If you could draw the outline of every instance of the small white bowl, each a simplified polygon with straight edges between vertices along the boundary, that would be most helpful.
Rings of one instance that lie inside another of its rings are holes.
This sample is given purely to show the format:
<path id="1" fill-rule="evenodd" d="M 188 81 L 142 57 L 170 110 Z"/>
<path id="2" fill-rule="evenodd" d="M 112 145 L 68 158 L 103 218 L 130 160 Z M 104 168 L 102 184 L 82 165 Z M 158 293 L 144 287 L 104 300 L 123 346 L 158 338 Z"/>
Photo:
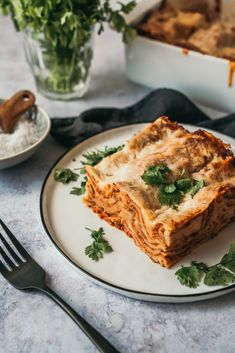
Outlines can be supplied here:
<path id="1" fill-rule="evenodd" d="M 37 118 L 35 119 L 39 119 L 45 122 L 44 132 L 43 132 L 41 136 L 38 140 L 37 142 L 18 153 L 4 158 L 0 158 L 0 169 L 3 169 L 11 167 L 16 165 L 24 161 L 33 155 L 33 154 L 40 146 L 49 134 L 51 126 L 51 121 L 48 115 L 41 107 L 37 107 Z"/>

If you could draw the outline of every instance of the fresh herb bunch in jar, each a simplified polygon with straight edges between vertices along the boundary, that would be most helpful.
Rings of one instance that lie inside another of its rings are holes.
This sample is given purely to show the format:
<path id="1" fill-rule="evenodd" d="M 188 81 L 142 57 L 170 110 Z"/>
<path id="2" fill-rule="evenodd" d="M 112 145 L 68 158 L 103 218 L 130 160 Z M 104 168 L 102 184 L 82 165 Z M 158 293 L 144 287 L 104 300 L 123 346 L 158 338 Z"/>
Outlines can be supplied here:
<path id="1" fill-rule="evenodd" d="M 70 99 L 80 97 L 86 92 L 89 82 L 90 70 L 93 54 L 93 38 L 94 26 L 98 23 L 98 33 L 101 34 L 104 29 L 104 23 L 107 23 L 118 32 L 122 33 L 123 41 L 127 42 L 133 39 L 135 35 L 134 29 L 127 25 L 123 15 L 127 14 L 132 11 L 135 6 L 135 1 L 131 1 L 126 4 L 118 3 L 118 9 L 113 9 L 109 0 L 25 0 L 0 0 L 0 8 L 3 14 L 11 16 L 18 31 L 25 31 L 25 45 L 26 55 L 34 75 L 38 89 L 47 97 L 57 99 Z"/>

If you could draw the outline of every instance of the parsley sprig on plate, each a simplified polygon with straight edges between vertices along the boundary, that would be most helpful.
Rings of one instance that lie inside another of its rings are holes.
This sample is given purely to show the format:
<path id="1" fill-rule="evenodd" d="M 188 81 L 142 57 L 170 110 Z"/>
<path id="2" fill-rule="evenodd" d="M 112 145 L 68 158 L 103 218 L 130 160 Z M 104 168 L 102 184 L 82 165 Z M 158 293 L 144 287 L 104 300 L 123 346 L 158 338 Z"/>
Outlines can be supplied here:
<path id="1" fill-rule="evenodd" d="M 149 166 L 141 177 L 146 184 L 153 186 L 158 186 L 159 190 L 157 196 L 159 202 L 163 205 L 168 205 L 176 209 L 178 205 L 182 202 L 185 194 L 188 193 L 193 197 L 204 185 L 204 180 L 196 180 L 188 178 L 181 178 L 185 172 L 181 173 L 181 177 L 173 182 L 168 182 L 167 177 L 172 172 L 168 166 L 164 163 L 160 163 L 159 165 L 155 165 Z"/>
<path id="2" fill-rule="evenodd" d="M 100 162 L 105 158 L 123 149 L 124 145 L 122 145 L 115 147 L 111 147 L 105 146 L 104 150 L 98 150 L 92 151 L 85 153 L 81 156 L 85 159 L 81 161 L 81 163 L 84 167 L 80 168 L 80 174 L 84 175 L 86 171 L 85 170 L 85 165 L 93 166 L 97 165 Z M 73 190 L 71 190 L 70 194 L 77 195 L 79 196 L 85 193 L 86 187 L 87 178 L 85 177 L 84 177 L 79 188 L 73 188 Z"/>
<path id="3" fill-rule="evenodd" d="M 92 230 L 88 228 L 86 228 L 87 230 L 91 232 L 91 236 L 93 240 L 92 244 L 86 247 L 85 250 L 85 254 L 93 260 L 98 261 L 103 258 L 104 253 L 109 253 L 113 251 L 112 247 L 109 243 L 104 237 L 105 233 L 102 227 L 97 230 Z"/>
<path id="4" fill-rule="evenodd" d="M 71 189 L 70 194 L 80 196 L 84 194 L 85 194 L 86 188 L 87 179 L 88 178 L 84 177 L 84 180 L 81 182 L 80 187 L 72 187 L 72 191 Z"/>
<path id="5" fill-rule="evenodd" d="M 85 153 L 82 155 L 84 159 L 81 162 L 82 165 L 87 166 L 85 165 L 93 166 L 97 165 L 100 162 L 105 158 L 123 149 L 124 145 L 122 145 L 115 147 L 111 147 L 105 146 L 104 150 L 96 150 Z M 81 174 L 85 174 L 85 167 L 80 168 L 80 172 Z"/>
<path id="6" fill-rule="evenodd" d="M 235 283 L 235 242 L 230 247 L 229 252 L 224 255 L 219 263 L 208 267 L 205 263 L 193 261 L 190 266 L 182 266 L 175 274 L 182 285 L 187 286 L 191 288 L 195 288 L 199 286 L 202 277 L 205 275 L 204 278 L 203 283 L 208 286 L 213 286 L 217 285 L 226 286 Z"/>
<path id="7" fill-rule="evenodd" d="M 71 182 L 72 181 L 77 181 L 79 175 L 71 170 L 72 169 L 66 168 L 64 169 L 60 168 L 56 168 L 54 174 L 54 176 L 55 180 L 64 184 L 67 184 Z"/>
<path id="8" fill-rule="evenodd" d="M 83 156 L 85 159 L 85 160 L 80 162 L 84 165 L 96 166 L 94 165 L 97 165 L 103 159 L 123 149 L 124 145 L 122 145 L 115 147 L 111 147 L 105 146 L 104 150 L 97 150 L 88 152 L 83 154 Z"/>
<path id="9" fill-rule="evenodd" d="M 85 153 L 82 155 L 84 159 L 80 163 L 85 167 L 78 168 L 80 175 L 84 175 L 86 173 L 85 168 L 86 165 L 95 166 L 105 158 L 123 149 L 124 145 L 122 145 L 115 147 L 111 147 L 105 146 L 104 150 L 98 150 L 92 151 Z M 72 181 L 77 181 L 79 176 L 79 175 L 68 168 L 62 169 L 64 168 L 56 168 L 54 174 L 54 178 L 55 180 L 63 183 L 66 184 L 70 183 Z M 87 178 L 85 175 L 83 179 L 81 182 L 79 187 L 73 187 L 71 191 L 70 190 L 70 194 L 79 196 L 84 194 L 86 189 L 86 186 Z"/>

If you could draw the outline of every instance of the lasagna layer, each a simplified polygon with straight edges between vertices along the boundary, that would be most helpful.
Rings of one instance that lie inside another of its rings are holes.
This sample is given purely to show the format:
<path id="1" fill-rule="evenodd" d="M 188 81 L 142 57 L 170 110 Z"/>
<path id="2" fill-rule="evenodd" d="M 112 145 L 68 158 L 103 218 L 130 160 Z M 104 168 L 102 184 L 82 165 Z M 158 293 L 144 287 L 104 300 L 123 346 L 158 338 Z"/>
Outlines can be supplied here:
<path id="1" fill-rule="evenodd" d="M 235 217 L 235 160 L 229 147 L 209 133 L 201 130 L 192 133 L 165 117 L 161 117 L 148 126 L 129 141 L 122 151 L 106 158 L 95 167 L 86 166 L 87 180 L 85 203 L 102 218 L 112 225 L 122 230 L 134 240 L 135 244 L 153 260 L 165 267 L 170 267 L 195 248 L 213 237 L 230 221 Z M 156 197 L 157 187 L 146 185 L 141 177 L 148 166 L 157 165 L 163 162 L 168 165 L 172 172 L 170 178 L 177 179 L 184 169 L 184 177 L 200 180 L 204 180 L 205 185 L 193 198 L 187 193 L 176 210 L 169 206 L 161 205 Z"/>

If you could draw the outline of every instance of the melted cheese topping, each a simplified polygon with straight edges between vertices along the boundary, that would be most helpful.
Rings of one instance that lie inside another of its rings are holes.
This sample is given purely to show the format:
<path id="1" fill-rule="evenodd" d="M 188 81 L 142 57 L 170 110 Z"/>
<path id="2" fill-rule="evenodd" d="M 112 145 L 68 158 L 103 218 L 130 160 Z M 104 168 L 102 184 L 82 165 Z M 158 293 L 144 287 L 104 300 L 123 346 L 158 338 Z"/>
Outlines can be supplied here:
<path id="1" fill-rule="evenodd" d="M 201 210 L 207 207 L 214 197 L 220 187 L 229 183 L 235 186 L 235 177 L 234 158 L 229 147 L 207 132 L 199 131 L 193 133 L 188 131 L 181 126 L 173 123 L 166 117 L 162 117 L 157 120 L 131 139 L 122 151 L 118 152 L 113 155 L 106 158 L 95 167 L 98 177 L 97 181 L 101 189 L 112 183 L 118 184 L 133 200 L 140 207 L 145 208 L 149 215 L 154 214 L 158 221 L 162 221 L 167 219 L 172 216 L 176 219 L 181 217 L 192 210 Z M 179 211 L 175 212 L 171 207 L 159 204 L 156 195 L 157 187 L 150 186 L 145 184 L 141 177 L 148 166 L 160 164 L 162 162 L 166 163 L 172 172 L 170 176 L 173 180 L 177 180 L 184 169 L 184 177 L 205 181 L 205 187 L 198 192 L 192 199 L 190 195 L 186 195 L 179 206 Z"/>

